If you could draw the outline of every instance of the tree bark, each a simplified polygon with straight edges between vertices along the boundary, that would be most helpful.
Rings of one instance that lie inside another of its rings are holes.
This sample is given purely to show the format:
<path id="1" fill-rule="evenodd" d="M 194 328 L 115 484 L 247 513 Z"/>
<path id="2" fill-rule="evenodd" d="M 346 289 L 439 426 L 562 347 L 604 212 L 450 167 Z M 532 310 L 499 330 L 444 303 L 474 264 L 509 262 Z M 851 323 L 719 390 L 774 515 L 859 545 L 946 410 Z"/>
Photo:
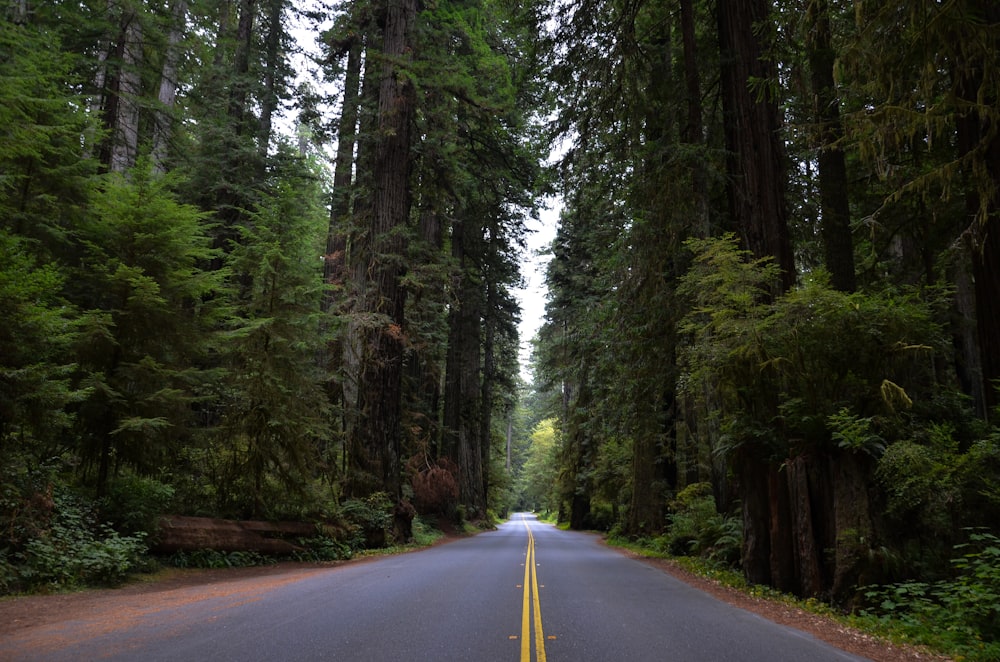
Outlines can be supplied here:
<path id="1" fill-rule="evenodd" d="M 704 132 L 703 108 L 702 104 L 694 8 L 692 0 L 680 0 L 681 26 L 687 108 L 686 122 L 681 133 L 682 142 L 699 147 L 704 143 L 703 130 Z M 694 230 L 696 236 L 707 237 L 711 234 L 706 175 L 704 166 L 698 162 L 693 165 L 692 180 L 692 191 L 694 198 L 695 217 Z"/>
<path id="2" fill-rule="evenodd" d="M 785 193 L 786 160 L 779 133 L 781 122 L 774 96 L 767 88 L 753 90 L 754 81 L 765 86 L 778 84 L 774 63 L 765 58 L 765 49 L 759 37 L 760 30 L 771 25 L 767 2 L 763 0 L 728 0 L 719 4 L 718 17 L 721 58 L 721 80 L 728 177 L 727 190 L 731 217 L 746 247 L 755 258 L 772 257 L 781 270 L 778 282 L 772 284 L 771 296 L 778 296 L 793 286 L 796 274 L 787 220 Z M 791 522 L 786 484 L 777 478 L 778 467 L 763 458 L 768 450 L 751 445 L 742 449 L 735 458 L 734 469 L 741 492 L 744 514 L 744 570 L 749 581 L 790 589 L 794 582 L 790 575 L 791 541 L 787 528 Z"/>
<path id="3" fill-rule="evenodd" d="M 180 54 L 179 44 L 182 37 L 187 14 L 187 0 L 175 0 L 172 13 L 172 20 L 162 67 L 158 95 L 158 105 L 154 114 L 152 149 L 152 161 L 155 171 L 162 174 L 166 172 L 166 163 L 169 153 L 173 119 L 172 116 L 175 105 L 178 83 L 177 77 Z"/>
<path id="4" fill-rule="evenodd" d="M 995 62 L 988 62 L 986 56 L 980 55 L 957 64 L 958 74 L 957 96 L 966 107 L 964 112 L 958 114 L 957 127 L 959 152 L 963 157 L 975 152 L 978 163 L 969 166 L 966 200 L 966 207 L 972 224 L 965 236 L 971 252 L 980 361 L 984 403 L 982 408 L 988 418 L 995 415 L 995 410 L 1000 401 L 997 391 L 1000 378 L 1000 302 L 1000 127 L 996 126 L 995 114 L 981 112 L 980 104 L 995 107 L 999 99 L 996 89 L 983 90 L 985 68 L 997 66 Z M 1000 6 L 990 0 L 979 0 L 971 3 L 971 12 L 989 26 L 1000 23 Z M 987 52 L 994 53 L 1000 48 L 1000 39 L 996 39 Z"/>
<path id="5" fill-rule="evenodd" d="M 459 272 L 459 298 L 449 314 L 449 333 L 447 354 L 444 411 L 443 454 L 453 460 L 458 468 L 459 499 L 469 515 L 474 516 L 485 512 L 485 492 L 482 488 L 483 482 L 481 439 L 482 398 L 480 365 L 483 310 L 480 291 L 472 277 L 475 270 L 472 260 L 477 251 L 473 238 L 482 231 L 478 224 L 463 220 L 455 220 L 452 231 L 452 255 Z"/>
<path id="6" fill-rule="evenodd" d="M 370 472 L 379 481 L 381 489 L 397 499 L 401 497 L 401 414 L 403 361 L 406 341 L 404 319 L 406 293 L 402 283 L 406 258 L 405 234 L 411 207 L 411 128 L 415 114 L 415 90 L 400 66 L 412 57 L 411 33 L 417 10 L 416 0 L 389 0 L 386 13 L 378 108 L 378 136 L 375 144 L 372 213 L 368 240 L 371 244 L 368 267 L 372 285 L 365 298 L 365 309 L 372 321 L 366 332 L 365 358 L 361 367 L 359 392 L 361 420 L 357 432 L 364 440 Z"/>
<path id="7" fill-rule="evenodd" d="M 766 0 L 727 0 L 719 4 L 719 32 L 721 55 L 721 73 L 725 142 L 728 153 L 727 166 L 729 181 L 727 188 L 731 216 L 747 248 L 756 258 L 773 257 L 781 270 L 780 282 L 775 284 L 773 295 L 781 294 L 795 284 L 796 274 L 790 236 L 787 226 L 786 181 L 786 158 L 779 133 L 781 125 L 777 103 L 768 88 L 753 89 L 755 82 L 765 86 L 778 83 L 774 63 L 765 58 L 765 49 L 757 35 L 762 26 L 771 25 Z"/>
<path id="8" fill-rule="evenodd" d="M 855 266 L 852 234 L 850 222 L 849 191 L 845 155 L 838 143 L 843 134 L 834 75 L 836 55 L 832 45 L 828 0 L 812 0 L 808 9 L 810 31 L 806 40 L 807 56 L 809 61 L 814 100 L 814 113 L 817 130 L 818 164 L 818 180 L 821 216 L 821 230 L 824 246 L 826 267 L 831 276 L 831 284 L 835 289 L 852 293 L 856 288 Z"/>
<path id="9" fill-rule="evenodd" d="M 139 69 L 142 59 L 142 33 L 139 15 L 130 6 L 123 6 L 118 41 L 116 48 L 117 62 L 113 76 L 109 79 L 104 110 L 105 126 L 108 131 L 109 141 L 103 160 L 110 172 L 124 172 L 134 166 L 138 153 L 139 131 L 139 110 L 138 103 L 141 93 L 141 73 Z"/>
<path id="10" fill-rule="evenodd" d="M 282 22 L 285 0 L 268 0 L 267 11 L 267 34 L 265 44 L 265 66 L 260 115 L 258 122 L 258 168 L 262 177 L 268 153 L 272 131 L 273 115 L 278 105 L 278 73 L 282 58 L 280 50 L 282 40 L 285 34 Z"/>

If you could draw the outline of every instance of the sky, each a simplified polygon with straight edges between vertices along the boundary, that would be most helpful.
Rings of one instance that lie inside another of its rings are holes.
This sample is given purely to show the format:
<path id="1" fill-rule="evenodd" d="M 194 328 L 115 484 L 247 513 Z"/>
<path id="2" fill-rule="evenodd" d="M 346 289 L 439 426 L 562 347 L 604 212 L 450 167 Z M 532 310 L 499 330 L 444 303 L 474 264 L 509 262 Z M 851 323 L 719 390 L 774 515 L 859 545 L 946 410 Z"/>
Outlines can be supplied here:
<path id="1" fill-rule="evenodd" d="M 539 255 L 539 251 L 547 251 L 551 245 L 556 233 L 560 206 L 558 198 L 550 198 L 546 201 L 547 207 L 540 212 L 539 220 L 530 219 L 527 224 L 528 233 L 526 239 L 527 248 L 522 255 L 521 271 L 525 287 L 516 289 L 514 293 L 521 306 L 521 321 L 519 325 L 520 347 L 519 357 L 521 377 L 529 383 L 533 380 L 530 370 L 531 342 L 544 320 L 544 310 L 547 298 L 547 289 L 545 285 L 545 270 L 549 260 L 549 255 Z"/>

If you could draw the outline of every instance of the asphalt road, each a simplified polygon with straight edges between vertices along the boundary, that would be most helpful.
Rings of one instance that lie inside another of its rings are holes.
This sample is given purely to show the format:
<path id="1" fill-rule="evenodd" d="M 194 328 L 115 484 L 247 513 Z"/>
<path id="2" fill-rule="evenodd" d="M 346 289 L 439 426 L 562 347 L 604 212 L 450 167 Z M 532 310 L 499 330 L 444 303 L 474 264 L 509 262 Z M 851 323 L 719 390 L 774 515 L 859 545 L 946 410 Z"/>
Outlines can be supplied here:
<path id="1" fill-rule="evenodd" d="M 286 580 L 171 600 L 161 595 L 159 604 L 120 615 L 111 623 L 66 622 L 46 634 L 32 651 L 14 642 L 0 643 L 0 659 L 61 661 L 106 660 L 177 661 L 317 661 L 376 662 L 432 660 L 537 662 L 634 661 L 705 661 L 818 662 L 860 660 L 802 633 L 723 603 L 646 564 L 628 558 L 600 544 L 594 535 L 562 531 L 537 522 L 531 514 L 517 514 L 499 529 L 423 551 L 295 574 Z"/>

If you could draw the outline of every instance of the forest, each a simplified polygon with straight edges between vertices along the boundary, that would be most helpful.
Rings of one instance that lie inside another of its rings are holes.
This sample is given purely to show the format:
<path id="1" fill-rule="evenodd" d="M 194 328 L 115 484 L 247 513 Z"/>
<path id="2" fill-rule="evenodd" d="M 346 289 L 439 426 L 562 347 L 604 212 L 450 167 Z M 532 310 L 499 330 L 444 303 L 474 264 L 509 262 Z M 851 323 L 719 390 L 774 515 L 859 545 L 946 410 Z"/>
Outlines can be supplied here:
<path id="1" fill-rule="evenodd" d="M 516 509 L 533 509 L 568 525 L 740 571 L 747 582 L 856 611 L 875 607 L 946 621 L 971 654 L 992 660 L 1000 625 L 1000 6 L 992 0 L 576 0 L 317 0 L 297 4 L 283 0 L 9 0 L 0 12 L 0 544 L 0 593 L 112 581 L 145 564 L 162 515 L 317 523 L 319 534 L 303 547 L 322 559 L 408 539 L 437 517 L 486 525 Z M 554 195 L 561 201 L 557 234 L 547 252 L 545 317 L 536 338 L 517 337 L 528 224 Z M 532 344 L 531 384 L 520 378 L 519 347 Z"/>

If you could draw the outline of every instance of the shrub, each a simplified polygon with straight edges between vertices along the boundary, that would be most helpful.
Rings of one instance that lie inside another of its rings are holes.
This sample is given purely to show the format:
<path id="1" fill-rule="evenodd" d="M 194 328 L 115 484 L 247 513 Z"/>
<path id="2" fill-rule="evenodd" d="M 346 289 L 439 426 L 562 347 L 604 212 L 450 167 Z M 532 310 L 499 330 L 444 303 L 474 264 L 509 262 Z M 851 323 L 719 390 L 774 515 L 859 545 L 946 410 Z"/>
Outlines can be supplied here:
<path id="1" fill-rule="evenodd" d="M 16 554 L 19 582 L 23 588 L 66 588 L 90 585 L 114 585 L 123 582 L 131 572 L 139 568 L 146 550 L 144 533 L 128 536 L 121 536 L 107 524 L 98 524 L 93 509 L 78 498 L 64 491 L 58 491 L 53 496 L 54 514 L 47 530 L 27 542 L 23 551 Z"/>
<path id="2" fill-rule="evenodd" d="M 347 542 L 350 548 L 356 550 L 367 548 L 378 548 L 386 546 L 390 537 L 393 524 L 393 509 L 392 502 L 387 493 L 381 492 L 376 492 L 364 498 L 346 500 L 341 507 L 341 511 L 352 530 L 352 535 Z"/>
<path id="3" fill-rule="evenodd" d="M 871 587 L 864 595 L 873 606 L 862 614 L 878 619 L 887 628 L 902 631 L 907 637 L 917 642 L 939 646 L 955 652 L 970 660 L 1000 660 L 1000 538 L 990 533 L 971 532 L 968 543 L 955 546 L 955 551 L 963 553 L 951 562 L 957 573 L 954 578 L 935 582 L 910 581 L 881 587 Z"/>
<path id="4" fill-rule="evenodd" d="M 144 533 L 149 536 L 155 535 L 160 517 L 167 512 L 174 496 L 174 488 L 151 478 L 135 476 L 125 476 L 115 480 L 109 485 L 108 495 L 101 500 L 101 514 L 112 523 L 117 530 L 127 534 Z"/>
<path id="5" fill-rule="evenodd" d="M 739 561 L 742 542 L 742 523 L 738 518 L 718 513 L 709 483 L 695 483 L 681 490 L 671 504 L 670 525 L 666 534 L 657 540 L 657 544 L 661 549 L 675 555 L 699 556 L 718 563 L 733 566 Z"/>
<path id="6" fill-rule="evenodd" d="M 187 568 L 220 569 L 259 566 L 272 564 L 276 561 L 271 557 L 252 551 L 235 551 L 229 552 L 207 549 L 190 551 L 180 551 L 170 556 L 167 563 L 174 567 Z"/>
<path id="7" fill-rule="evenodd" d="M 418 511 L 423 514 L 437 513 L 444 514 L 450 512 L 454 507 L 459 497 L 459 487 L 456 479 L 457 471 L 456 465 L 445 457 L 432 464 L 423 455 L 417 455 L 410 460 L 408 468 L 412 474 L 413 501 Z"/>

